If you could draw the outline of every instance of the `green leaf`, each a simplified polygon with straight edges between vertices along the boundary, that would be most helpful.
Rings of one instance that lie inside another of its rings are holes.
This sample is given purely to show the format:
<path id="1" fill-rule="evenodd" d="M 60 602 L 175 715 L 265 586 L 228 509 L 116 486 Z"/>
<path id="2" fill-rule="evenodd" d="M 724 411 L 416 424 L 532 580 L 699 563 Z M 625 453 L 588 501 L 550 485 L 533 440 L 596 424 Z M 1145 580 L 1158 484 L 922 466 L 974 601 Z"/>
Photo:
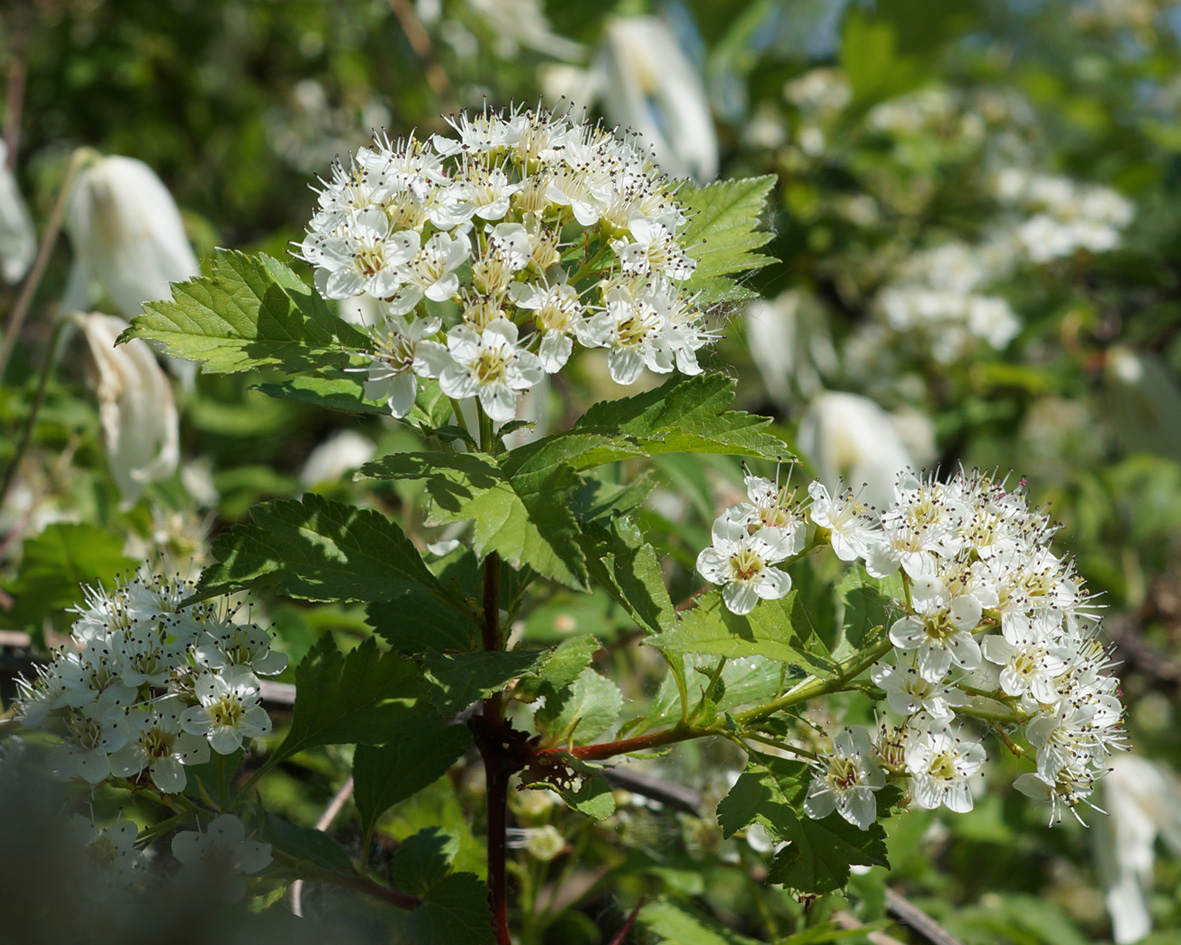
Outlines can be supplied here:
<path id="1" fill-rule="evenodd" d="M 576 469 L 583 469 L 638 453 L 651 456 L 667 453 L 708 453 L 774 459 L 790 456 L 788 445 L 765 429 L 771 423 L 768 419 L 743 412 L 726 410 L 733 400 L 735 381 L 720 374 L 704 374 L 691 377 L 674 377 L 657 389 L 614 401 L 601 402 L 593 405 L 570 431 L 591 443 L 590 434 L 597 434 L 610 442 L 608 446 L 592 448 L 565 460 Z M 540 453 L 548 449 L 556 438 L 549 437 L 514 452 Z M 620 446 L 621 439 L 634 445 L 634 449 Z"/>
<path id="2" fill-rule="evenodd" d="M 555 462 L 544 470 L 530 469 L 514 476 L 503 470 L 492 457 L 482 453 L 457 454 L 438 452 L 395 454 L 362 466 L 361 475 L 389 479 L 425 479 L 431 500 L 431 522 L 439 524 L 472 520 L 474 524 L 473 544 L 477 554 L 484 555 L 494 551 L 516 568 L 528 565 L 542 575 L 579 590 L 587 589 L 586 560 L 577 542 L 578 524 L 565 502 L 576 480 L 569 467 Z"/>
<path id="3" fill-rule="evenodd" d="M 592 635 L 587 634 L 567 639 L 554 648 L 535 678 L 526 680 L 519 690 L 530 696 L 545 695 L 549 697 L 572 685 L 579 675 L 589 666 L 593 654 L 602 647 L 600 641 Z"/>
<path id="4" fill-rule="evenodd" d="M 301 865 L 315 867 L 339 874 L 351 875 L 356 871 L 351 859 L 343 846 L 325 832 L 293 823 L 279 816 L 268 812 L 260 827 L 261 838 L 279 851 L 296 860 L 298 864 L 291 870 L 298 876 L 303 876 Z"/>
<path id="5" fill-rule="evenodd" d="M 691 292 L 701 287 L 718 291 L 716 277 L 753 270 L 777 262 L 776 258 L 752 252 L 772 239 L 772 233 L 758 228 L 768 194 L 778 180 L 772 174 L 760 177 L 716 182 L 697 190 L 682 189 L 677 196 L 691 218 L 677 238 L 697 261 L 697 268 L 684 287 Z"/>
<path id="6" fill-rule="evenodd" d="M 547 697 L 546 703 L 535 715 L 535 722 L 546 744 L 552 745 L 573 743 L 582 744 L 589 743 L 614 725 L 622 709 L 624 697 L 615 683 L 588 667 L 579 674 L 569 686 Z"/>
<path id="7" fill-rule="evenodd" d="M 438 712 L 448 719 L 478 699 L 486 697 L 502 689 L 513 679 L 534 674 L 549 656 L 549 650 L 529 651 L 482 651 L 473 653 L 449 654 L 433 651 L 426 653 L 424 668 L 427 676 L 441 688 L 430 694 L 431 701 Z"/>
<path id="8" fill-rule="evenodd" d="M 371 603 L 366 610 L 368 621 L 375 631 L 395 649 L 405 654 L 417 654 L 432 649 L 442 650 L 467 651 L 474 649 L 480 641 L 480 629 L 473 618 L 422 586 L 405 586 L 390 600 Z"/>
<path id="9" fill-rule="evenodd" d="M 570 808 L 596 820 L 602 820 L 612 815 L 616 808 L 613 792 L 607 780 L 599 771 L 584 777 L 578 791 L 570 791 L 557 788 L 558 793 Z"/>
<path id="10" fill-rule="evenodd" d="M 433 885 L 424 896 L 422 905 L 405 915 L 399 926 L 409 942 L 436 945 L 493 945 L 494 941 L 488 897 L 488 888 L 476 875 L 469 873 L 452 873 Z"/>
<path id="11" fill-rule="evenodd" d="M 120 338 L 121 342 L 137 337 L 164 344 L 170 355 L 202 362 L 207 373 L 235 373 L 261 367 L 279 366 L 292 373 L 325 366 L 341 367 L 349 361 L 349 351 L 358 352 L 370 347 L 368 337 L 335 315 L 318 294 L 282 263 L 265 255 L 255 256 L 219 249 L 214 253 L 211 276 L 198 278 L 173 286 L 173 300 L 145 303 L 145 315 L 135 318 Z"/>
<path id="12" fill-rule="evenodd" d="M 697 917 L 680 905 L 665 901 L 657 900 L 645 904 L 640 911 L 638 921 L 658 937 L 661 942 L 667 942 L 671 945 L 757 945 L 756 941 L 739 934 L 716 923 Z"/>
<path id="13" fill-rule="evenodd" d="M 361 414 L 383 415 L 388 416 L 390 412 L 387 402 L 366 399 L 364 395 L 365 373 L 323 370 L 318 376 L 295 374 L 285 377 L 281 381 L 258 384 L 257 389 L 273 398 L 294 400 L 331 409 Z"/>
<path id="14" fill-rule="evenodd" d="M 822 820 L 814 820 L 801 813 L 811 778 L 810 767 L 802 762 L 762 757 L 760 763 L 751 763 L 719 805 L 717 811 L 718 822 L 727 837 L 758 819 L 776 838 L 790 842 L 775 856 L 768 879 L 806 894 L 822 894 L 842 888 L 848 881 L 851 865 L 888 866 L 884 829 L 876 822 L 864 831 L 846 821 L 835 812 Z"/>
<path id="15" fill-rule="evenodd" d="M 438 581 L 424 563 L 417 549 L 395 524 L 376 511 L 357 508 L 309 493 L 302 500 L 282 499 L 260 505 L 251 509 L 252 524 L 239 525 L 215 541 L 212 549 L 219 562 L 205 571 L 198 589 L 203 596 L 260 585 L 273 585 L 286 595 L 311 600 L 354 600 L 373 601 L 393 599 L 405 592 L 408 585 L 439 589 Z"/>
<path id="16" fill-rule="evenodd" d="M 22 555 L 15 579 L 5 584 L 5 588 L 14 599 L 11 609 L 0 611 L 0 624 L 12 627 L 39 626 L 48 618 L 84 601 L 81 584 L 102 584 L 110 588 L 118 574 L 134 569 L 137 562 L 123 554 L 124 538 L 88 524 L 54 523 L 23 543 Z"/>
<path id="17" fill-rule="evenodd" d="M 735 659 L 753 656 L 762 656 L 784 663 L 805 667 L 815 676 L 831 675 L 832 667 L 811 653 L 807 644 L 811 635 L 811 626 L 800 627 L 801 619 L 796 607 L 796 591 L 791 591 L 784 599 L 760 601 L 748 615 L 732 614 L 725 606 L 720 589 L 712 589 L 700 598 L 696 607 L 680 615 L 680 619 L 675 627 L 648 640 L 650 644 L 668 652 L 722 655 Z"/>
<path id="18" fill-rule="evenodd" d="M 399 738 L 410 713 L 409 703 L 422 694 L 425 689 L 419 669 L 393 653 L 380 654 L 372 637 L 345 655 L 341 655 L 330 635 L 325 635 L 296 668 L 296 692 L 291 729 L 275 754 L 278 760 L 315 746 L 331 744 L 382 744 Z"/>
<path id="19" fill-rule="evenodd" d="M 903 595 L 901 585 L 897 587 L 898 598 L 891 596 L 881 580 L 870 578 L 863 567 L 859 566 L 844 575 L 837 585 L 837 593 L 844 605 L 843 634 L 852 652 L 873 644 L 884 635 L 893 622 L 903 615 L 903 610 L 898 601 Z M 837 658 L 843 658 L 845 654 L 840 652 Z"/>
<path id="20" fill-rule="evenodd" d="M 394 888 L 410 895 L 423 897 L 432 886 L 446 877 L 458 846 L 457 840 L 442 831 L 439 827 L 435 826 L 423 829 L 401 841 L 390 857 L 389 868 Z"/>
<path id="21" fill-rule="evenodd" d="M 464 753 L 471 740 L 471 734 L 467 726 L 447 724 L 429 711 L 418 710 L 407 722 L 398 737 L 383 745 L 359 745 L 354 754 L 353 773 L 355 785 L 354 798 L 360 815 L 364 836 L 370 836 L 380 815 L 395 804 L 429 785 L 443 775 Z"/>
<path id="22" fill-rule="evenodd" d="M 660 563 L 652 546 L 644 542 L 637 526 L 628 519 L 618 518 L 609 527 L 597 526 L 584 527 L 583 544 L 591 576 L 636 619 L 658 633 L 674 626 L 676 616 L 666 588 Z"/>

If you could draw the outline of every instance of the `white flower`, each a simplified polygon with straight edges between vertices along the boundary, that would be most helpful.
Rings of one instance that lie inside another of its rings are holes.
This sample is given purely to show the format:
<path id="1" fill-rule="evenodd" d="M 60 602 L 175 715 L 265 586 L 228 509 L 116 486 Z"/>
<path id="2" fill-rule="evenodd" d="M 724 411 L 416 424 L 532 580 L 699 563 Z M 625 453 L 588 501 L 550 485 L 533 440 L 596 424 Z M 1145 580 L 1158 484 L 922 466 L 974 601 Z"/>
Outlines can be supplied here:
<path id="1" fill-rule="evenodd" d="M 696 564 L 697 570 L 706 580 L 723 587 L 723 601 L 731 612 L 742 615 L 751 611 L 759 599 L 780 599 L 792 589 L 790 575 L 771 566 L 789 556 L 789 538 L 772 529 L 761 528 L 752 533 L 744 525 L 722 516 L 715 520 L 712 530 L 712 545 L 699 554 Z"/>
<path id="2" fill-rule="evenodd" d="M 891 626 L 889 637 L 898 649 L 917 651 L 915 659 L 919 674 L 929 682 L 941 682 L 953 663 L 969 672 L 980 664 L 982 650 L 971 633 L 980 621 L 981 613 L 979 602 L 974 597 L 962 596 L 952 598 L 945 584 L 937 578 L 925 578 L 914 581 L 912 597 L 915 614 L 902 617 Z"/>
<path id="3" fill-rule="evenodd" d="M 925 679 L 916 668 L 913 656 L 900 655 L 897 667 L 882 663 L 875 663 L 871 668 L 871 680 L 886 692 L 888 706 L 900 715 L 910 716 L 922 711 L 934 720 L 951 720 L 954 716 L 954 707 L 964 705 L 969 701 L 958 688 Z"/>
<path id="4" fill-rule="evenodd" d="M 6 282 L 13 284 L 19 281 L 31 265 L 36 253 L 36 233 L 27 205 L 7 164 L 7 145 L 0 140 L 0 273 Z"/>
<path id="5" fill-rule="evenodd" d="M 822 483 L 815 481 L 809 485 L 809 494 L 813 500 L 808 513 L 817 525 L 830 531 L 829 539 L 834 552 L 842 561 L 852 561 L 865 556 L 877 533 L 878 523 L 876 514 L 861 498 L 860 494 L 846 488 L 834 497 L 830 497 L 828 490 Z"/>
<path id="6" fill-rule="evenodd" d="M 750 502 L 737 504 L 726 511 L 725 517 L 741 524 L 752 530 L 766 528 L 779 534 L 784 542 L 783 547 L 787 555 L 797 555 L 803 550 L 806 538 L 807 523 L 802 508 L 795 502 L 795 490 L 789 490 L 786 484 L 781 488 L 776 482 L 747 473 L 744 478 Z"/>
<path id="7" fill-rule="evenodd" d="M 117 347 L 114 340 L 129 326 L 120 318 L 96 313 L 77 316 L 94 359 L 98 375 L 97 384 L 105 446 L 112 474 L 123 498 L 123 507 L 129 507 L 137 501 L 146 483 L 166 478 L 175 472 L 179 459 L 179 420 L 170 385 L 149 346 L 137 338 Z"/>
<path id="8" fill-rule="evenodd" d="M 906 766 L 911 776 L 912 794 L 915 805 L 925 809 L 935 809 L 943 805 L 953 812 L 965 813 L 973 809 L 973 801 L 967 779 L 979 771 L 986 760 L 986 752 L 982 745 L 976 742 L 963 740 L 958 732 L 945 725 L 933 724 L 926 732 L 912 736 L 905 752 Z"/>
<path id="9" fill-rule="evenodd" d="M 874 761 L 875 753 L 866 729 L 861 726 L 854 726 L 841 732 L 833 739 L 832 750 L 823 754 L 816 764 L 808 794 L 804 802 L 804 811 L 811 819 L 823 819 L 835 810 L 847 821 L 865 831 L 876 821 L 877 813 L 875 792 L 885 786 L 886 780 L 884 773 Z"/>
<path id="10" fill-rule="evenodd" d="M 513 282 L 508 293 L 519 309 L 535 312 L 535 323 L 542 335 L 537 354 L 546 373 L 556 373 L 564 366 L 574 348 L 571 335 L 585 332 L 586 327 L 582 304 L 574 288 L 564 283 L 549 285 L 539 285 L 523 282 Z"/>
<path id="11" fill-rule="evenodd" d="M 226 885 L 220 890 L 227 901 L 236 901 L 244 895 L 245 885 L 238 874 L 254 874 L 272 862 L 271 848 L 269 844 L 247 839 L 245 827 L 240 819 L 230 814 L 221 814 L 212 821 L 204 832 L 185 831 L 175 834 L 171 844 L 172 855 L 183 865 L 177 877 L 183 883 L 219 881 Z"/>
<path id="12" fill-rule="evenodd" d="M 111 776 L 109 755 L 125 745 L 129 726 L 124 709 L 118 706 L 105 706 L 97 705 L 90 709 L 68 711 L 63 717 L 67 730 L 67 741 L 51 750 L 48 757 L 48 764 L 54 777 L 65 780 L 77 776 L 81 777 L 90 784 L 96 784 Z"/>
<path id="13" fill-rule="evenodd" d="M 316 284 L 321 294 L 330 299 L 347 299 L 365 293 L 381 299 L 394 296 L 402 282 L 402 266 L 416 257 L 421 245 L 421 235 L 415 230 L 397 230 L 384 209 L 374 206 L 348 211 L 337 224 L 326 232 L 315 230 L 308 234 L 302 245 L 303 257 L 316 268 Z"/>
<path id="14" fill-rule="evenodd" d="M 718 149 L 716 136 L 702 79 L 664 20 L 649 16 L 611 19 L 594 67 L 604 78 L 603 106 L 611 122 L 633 129 L 651 143 L 656 158 L 673 177 L 691 176 L 698 181 L 709 181 L 717 175 Z"/>
<path id="15" fill-rule="evenodd" d="M 405 282 L 391 301 L 391 312 L 396 315 L 409 314 L 424 296 L 432 301 L 441 302 L 454 297 L 458 291 L 459 281 L 455 270 L 465 262 L 470 252 L 469 240 L 462 233 L 453 238 L 445 233 L 440 232 L 434 234 L 410 261 L 403 266 L 400 275 Z"/>
<path id="16" fill-rule="evenodd" d="M 147 768 L 152 781 L 161 792 L 168 794 L 182 793 L 188 781 L 183 766 L 207 762 L 210 756 L 209 742 L 198 735 L 181 732 L 181 717 L 184 707 L 176 697 L 168 697 L 150 706 L 147 712 L 129 715 L 127 731 L 129 742 L 112 754 L 110 760 L 111 773 L 118 777 L 134 777 Z"/>
<path id="17" fill-rule="evenodd" d="M 287 667 L 288 659 L 285 654 L 271 649 L 272 638 L 266 631 L 254 624 L 237 624 L 228 619 L 212 619 L 205 625 L 203 638 L 199 639 L 193 651 L 194 659 L 206 668 L 217 671 L 238 667 L 259 675 L 269 676 L 281 673 Z"/>
<path id="18" fill-rule="evenodd" d="M 67 824 L 68 833 L 77 838 L 83 850 L 82 873 L 84 895 L 95 901 L 108 900 L 119 890 L 131 885 L 145 873 L 145 856 L 135 848 L 139 828 L 131 820 L 121 819 L 102 829 L 85 817 L 75 813 Z"/>
<path id="19" fill-rule="evenodd" d="M 185 711 L 181 718 L 181 725 L 185 732 L 206 737 L 215 751 L 222 755 L 229 754 L 242 747 L 243 740 L 266 735 L 271 729 L 270 717 L 260 703 L 260 689 L 258 681 L 249 671 L 235 668 L 221 673 L 207 673 L 197 678 L 194 693 L 200 704 Z"/>
<path id="20" fill-rule="evenodd" d="M 419 345 L 432 376 L 437 376 L 444 394 L 459 399 L 477 395 L 486 413 L 496 422 L 505 422 L 515 417 L 517 393 L 538 383 L 544 375 L 538 356 L 518 347 L 518 327 L 506 318 L 496 318 L 481 332 L 467 323 L 457 326 L 448 333 L 448 346 L 446 350 L 434 343 L 426 342 Z"/>
<path id="21" fill-rule="evenodd" d="M 982 647 L 984 658 L 1002 667 L 1000 675 L 1001 688 L 1009 696 L 1030 696 L 1039 703 L 1055 705 L 1060 697 L 1054 681 L 1066 671 L 1071 652 L 1063 647 L 1053 645 L 1036 631 L 1034 622 L 1016 615 L 1007 615 L 1002 624 L 1002 636 L 990 635 L 983 640 Z"/>
<path id="22" fill-rule="evenodd" d="M 409 320 L 401 316 L 391 315 L 382 327 L 373 331 L 375 347 L 364 388 L 365 397 L 372 400 L 385 399 L 393 416 L 399 418 L 406 416 L 413 408 L 417 394 L 417 375 L 430 376 L 428 367 L 418 351 L 423 341 L 436 335 L 442 325 L 439 318 Z"/>
<path id="23" fill-rule="evenodd" d="M 97 281 L 125 319 L 140 315 L 143 302 L 171 298 L 170 283 L 187 280 L 200 274 L 197 262 L 186 236 L 180 213 L 172 196 L 154 172 L 145 163 L 125 156 L 96 156 L 78 175 L 66 208 L 64 224 L 76 256 L 63 305 L 65 311 L 86 310 L 90 305 L 90 285 Z"/>
<path id="24" fill-rule="evenodd" d="M 646 275 L 650 273 L 662 273 L 670 279 L 680 281 L 688 279 L 696 268 L 696 260 L 686 254 L 668 228 L 637 213 L 628 224 L 633 243 L 624 239 L 613 241 L 611 245 L 617 254 L 623 272 Z"/>

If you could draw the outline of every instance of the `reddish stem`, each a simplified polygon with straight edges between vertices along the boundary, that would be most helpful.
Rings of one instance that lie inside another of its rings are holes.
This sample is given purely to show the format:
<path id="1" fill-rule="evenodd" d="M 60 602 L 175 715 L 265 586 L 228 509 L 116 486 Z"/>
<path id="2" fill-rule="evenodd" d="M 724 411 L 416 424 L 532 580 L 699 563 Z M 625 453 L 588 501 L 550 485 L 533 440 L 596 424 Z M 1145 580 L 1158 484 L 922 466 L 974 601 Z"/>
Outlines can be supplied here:
<path id="1" fill-rule="evenodd" d="M 699 737 L 710 733 L 703 730 L 689 727 L 678 727 L 631 738 L 585 746 L 578 746 L 571 749 L 568 753 L 577 758 L 590 761 L 606 759 L 617 755 L 640 751 L 650 750 L 674 743 Z"/>

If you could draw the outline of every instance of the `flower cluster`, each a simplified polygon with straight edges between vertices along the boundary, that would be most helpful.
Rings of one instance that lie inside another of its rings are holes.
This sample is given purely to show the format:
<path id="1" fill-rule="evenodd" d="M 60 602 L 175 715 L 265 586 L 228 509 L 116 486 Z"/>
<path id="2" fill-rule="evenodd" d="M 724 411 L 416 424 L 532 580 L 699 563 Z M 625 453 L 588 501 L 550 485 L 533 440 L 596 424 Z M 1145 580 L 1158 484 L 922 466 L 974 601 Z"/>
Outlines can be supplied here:
<path id="1" fill-rule="evenodd" d="M 365 396 L 386 400 L 394 416 L 405 416 L 413 406 L 419 378 L 435 378 L 447 397 L 476 398 L 493 421 L 513 419 L 519 394 L 564 367 L 575 345 L 607 349 L 610 375 L 620 385 L 634 382 L 644 367 L 658 373 L 698 373 L 697 352 L 713 338 L 683 287 L 697 265 L 676 237 L 687 218 L 669 183 L 635 139 L 622 140 L 608 130 L 540 109 L 450 118 L 456 137 L 379 139 L 344 164 L 338 163 L 319 194 L 319 207 L 297 252 L 314 267 L 316 286 L 326 298 L 344 300 L 367 296 L 381 303 L 382 323 L 371 327 L 373 343 Z"/>
<path id="2" fill-rule="evenodd" d="M 185 581 L 144 576 L 118 581 L 113 591 L 88 587 L 71 635 L 75 647 L 59 649 L 32 680 L 20 680 L 17 710 L 26 727 L 47 727 L 63 737 L 48 757 L 53 775 L 65 779 L 77 776 L 94 785 L 110 778 L 149 779 L 162 793 L 182 793 L 188 781 L 184 766 L 207 762 L 211 750 L 224 755 L 239 749 L 244 740 L 267 734 L 272 724 L 261 703 L 259 675 L 274 675 L 286 668 L 287 656 L 272 650 L 270 634 L 255 625 L 234 622 L 235 611 L 214 603 L 183 604 L 194 588 Z"/>
<path id="3" fill-rule="evenodd" d="M 909 779 L 912 804 L 967 812 L 973 803 L 967 782 L 986 761 L 984 748 L 955 717 L 981 715 L 1023 725 L 1028 742 L 1036 749 L 1036 770 L 1020 776 L 1014 785 L 1025 794 L 1050 801 L 1053 819 L 1089 796 L 1114 750 L 1126 748 L 1113 665 L 1097 635 L 1098 618 L 1071 561 L 1055 555 L 1049 545 L 1054 529 L 1044 512 L 1030 507 L 1024 493 L 982 474 L 958 474 L 945 483 L 907 471 L 898 476 L 892 503 L 879 512 L 848 488 L 834 495 L 818 481 L 808 486 L 809 503 L 799 503 L 764 479 L 747 476 L 750 501 L 731 508 L 714 525 L 714 544 L 698 558 L 698 570 L 711 582 L 724 585 L 724 601 L 734 613 L 748 613 L 759 597 L 782 597 L 791 580 L 771 565 L 805 549 L 805 518 L 816 526 L 814 544 L 828 543 L 841 561 L 862 563 L 870 578 L 882 580 L 901 575 L 900 615 L 890 624 L 882 658 L 871 667 L 871 678 L 899 725 L 884 724 L 873 736 L 858 728 L 839 733 L 817 766 L 805 810 L 817 818 L 835 811 L 864 829 L 877 817 L 874 796 L 889 776 Z"/>

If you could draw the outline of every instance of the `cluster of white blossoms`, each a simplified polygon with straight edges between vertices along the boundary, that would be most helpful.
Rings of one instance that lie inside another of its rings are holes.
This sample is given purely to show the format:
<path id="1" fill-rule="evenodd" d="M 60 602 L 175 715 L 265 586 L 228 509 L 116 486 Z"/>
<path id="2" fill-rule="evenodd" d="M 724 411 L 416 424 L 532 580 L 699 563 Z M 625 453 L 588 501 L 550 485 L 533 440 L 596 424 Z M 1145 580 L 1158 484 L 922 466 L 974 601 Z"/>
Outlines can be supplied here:
<path id="1" fill-rule="evenodd" d="M 575 345 L 607 349 L 610 375 L 620 385 L 634 382 L 644 367 L 658 373 L 700 373 L 696 353 L 714 337 L 683 287 L 697 265 L 676 236 L 687 220 L 670 184 L 636 139 L 620 139 L 610 130 L 540 109 L 452 117 L 455 137 L 381 139 L 334 168 L 298 253 L 314 267 L 316 285 L 325 298 L 345 300 L 368 296 L 380 303 L 382 323 L 370 327 L 374 343 L 365 396 L 387 401 L 394 416 L 405 416 L 413 407 L 419 378 L 435 378 L 447 397 L 476 398 L 493 421 L 513 419 L 519 394 L 566 365 Z"/>
<path id="2" fill-rule="evenodd" d="M 1067 177 L 1034 172 L 1018 167 L 1007 167 L 994 177 L 994 193 L 1002 203 L 1015 207 L 1031 215 L 1016 227 L 1013 238 L 1032 262 L 1041 263 L 1068 256 L 1081 249 L 1094 253 L 1108 252 L 1118 247 L 1122 231 L 1134 217 L 1134 205 L 1115 191 L 1100 185 L 1079 183 Z"/>
<path id="3" fill-rule="evenodd" d="M 1020 775 L 1014 785 L 1026 795 L 1049 801 L 1053 821 L 1089 796 L 1097 779 L 1105 774 L 1111 751 L 1126 748 L 1118 686 L 1108 650 L 1098 637 L 1098 618 L 1071 561 L 1054 554 L 1049 545 L 1054 529 L 1044 512 L 1029 507 L 1025 494 L 978 472 L 958 475 L 944 483 L 906 471 L 897 480 L 892 503 L 881 511 L 870 507 L 850 488 L 833 495 L 821 482 L 811 482 L 804 502 L 765 479 L 747 476 L 749 502 L 733 506 L 714 523 L 713 545 L 698 556 L 698 571 L 710 582 L 723 585 L 724 603 L 735 613 L 749 613 L 759 598 L 783 597 L 791 586 L 789 576 L 773 566 L 806 549 L 806 520 L 815 524 L 814 544 L 828 543 L 841 561 L 862 563 L 870 578 L 884 580 L 901 573 L 904 592 L 896 603 L 901 614 L 888 628 L 888 651 L 869 673 L 898 724 L 884 724 L 873 736 L 862 727 L 840 732 L 818 762 L 804 810 L 812 817 L 823 817 L 835 810 L 863 830 L 876 819 L 876 794 L 891 778 L 906 779 L 914 806 L 966 812 L 974 806 L 968 780 L 980 771 L 987 757 L 974 728 L 956 722 L 957 715 L 1023 726 L 1027 741 L 1036 751 L 1036 770 Z"/>
<path id="4" fill-rule="evenodd" d="M 271 649 L 271 636 L 257 625 L 234 622 L 236 611 L 212 602 L 182 605 L 193 592 L 192 583 L 146 575 L 118 581 L 113 591 L 87 587 L 85 603 L 77 607 L 71 647 L 58 649 L 32 680 L 19 680 L 17 712 L 25 727 L 44 728 L 62 737 L 48 756 L 51 773 L 62 779 L 80 777 L 92 785 L 115 777 L 149 782 L 166 795 L 183 792 L 188 781 L 184 766 L 207 762 L 211 750 L 224 756 L 240 748 L 245 740 L 269 733 L 272 723 L 261 702 L 259 675 L 276 675 L 286 667 L 287 656 Z"/>

